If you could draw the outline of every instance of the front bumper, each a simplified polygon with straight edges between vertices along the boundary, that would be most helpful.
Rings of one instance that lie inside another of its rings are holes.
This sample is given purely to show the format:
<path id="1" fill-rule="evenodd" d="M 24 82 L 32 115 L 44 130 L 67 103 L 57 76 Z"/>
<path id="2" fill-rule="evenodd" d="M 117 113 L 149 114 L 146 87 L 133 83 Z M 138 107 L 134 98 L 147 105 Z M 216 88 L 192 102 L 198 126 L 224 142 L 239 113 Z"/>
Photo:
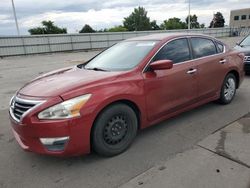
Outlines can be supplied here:
<path id="1" fill-rule="evenodd" d="M 57 156 L 74 156 L 86 154 L 90 153 L 90 122 L 86 119 L 81 118 L 77 118 L 69 120 L 45 121 L 36 120 L 32 119 L 32 123 L 28 124 L 23 123 L 19 123 L 10 117 L 11 124 L 14 135 L 16 139 L 19 144 L 25 151 L 29 151 L 34 152 L 39 154 L 43 154 Z M 69 139 L 61 140 L 58 146 L 58 142 L 55 146 L 49 146 L 47 140 L 47 145 L 42 142 L 41 138 L 67 138 Z"/>
<path id="2" fill-rule="evenodd" d="M 250 56 L 245 56 L 244 67 L 244 68 L 246 72 L 250 72 Z"/>
<path id="3" fill-rule="evenodd" d="M 245 63 L 244 68 L 246 72 L 250 72 L 250 61 L 249 63 Z"/>

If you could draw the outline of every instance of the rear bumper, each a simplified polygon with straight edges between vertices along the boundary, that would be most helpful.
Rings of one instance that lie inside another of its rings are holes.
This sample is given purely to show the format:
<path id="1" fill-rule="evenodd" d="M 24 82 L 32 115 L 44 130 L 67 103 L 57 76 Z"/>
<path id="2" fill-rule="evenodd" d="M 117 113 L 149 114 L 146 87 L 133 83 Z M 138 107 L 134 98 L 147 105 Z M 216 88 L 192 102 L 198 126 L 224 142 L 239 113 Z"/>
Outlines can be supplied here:
<path id="1" fill-rule="evenodd" d="M 15 137 L 22 149 L 40 154 L 43 154 L 55 156 L 76 156 L 90 153 L 90 125 L 87 119 L 77 118 L 69 120 L 57 121 L 35 121 L 30 124 L 20 124 L 18 123 L 10 117 L 11 126 Z M 68 139 L 60 143 L 60 147 L 57 147 L 57 145 L 52 145 L 52 147 L 49 147 L 41 142 L 41 138 L 68 138 Z"/>

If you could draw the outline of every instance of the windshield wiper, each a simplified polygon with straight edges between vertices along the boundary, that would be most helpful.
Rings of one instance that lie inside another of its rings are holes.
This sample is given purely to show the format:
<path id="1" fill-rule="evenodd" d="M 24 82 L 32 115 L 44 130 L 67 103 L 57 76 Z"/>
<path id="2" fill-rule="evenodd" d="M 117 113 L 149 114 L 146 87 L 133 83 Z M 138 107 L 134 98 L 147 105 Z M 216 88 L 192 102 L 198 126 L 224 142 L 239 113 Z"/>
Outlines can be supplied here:
<path id="1" fill-rule="evenodd" d="M 101 71 L 107 71 L 107 70 L 100 68 L 95 67 L 93 68 L 84 68 L 88 70 Z"/>

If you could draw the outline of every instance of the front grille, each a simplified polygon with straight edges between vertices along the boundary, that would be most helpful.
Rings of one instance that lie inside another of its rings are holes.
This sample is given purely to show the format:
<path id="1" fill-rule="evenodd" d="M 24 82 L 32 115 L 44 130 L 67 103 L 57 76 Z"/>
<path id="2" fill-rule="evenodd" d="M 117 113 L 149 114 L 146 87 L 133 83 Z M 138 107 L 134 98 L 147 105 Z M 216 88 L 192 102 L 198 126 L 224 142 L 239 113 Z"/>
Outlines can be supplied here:
<path id="1" fill-rule="evenodd" d="M 18 122 L 20 122 L 20 121 L 27 113 L 33 109 L 43 101 L 28 100 L 24 99 L 23 99 L 16 97 L 14 97 L 11 102 L 10 111 L 10 115 L 11 113 L 12 118 Z"/>
<path id="2" fill-rule="evenodd" d="M 244 61 L 246 63 L 250 63 L 250 56 L 245 56 Z"/>
<path id="3" fill-rule="evenodd" d="M 250 70 L 250 62 L 249 64 L 245 64 L 245 68 L 244 66 L 246 72 L 249 72 Z"/>

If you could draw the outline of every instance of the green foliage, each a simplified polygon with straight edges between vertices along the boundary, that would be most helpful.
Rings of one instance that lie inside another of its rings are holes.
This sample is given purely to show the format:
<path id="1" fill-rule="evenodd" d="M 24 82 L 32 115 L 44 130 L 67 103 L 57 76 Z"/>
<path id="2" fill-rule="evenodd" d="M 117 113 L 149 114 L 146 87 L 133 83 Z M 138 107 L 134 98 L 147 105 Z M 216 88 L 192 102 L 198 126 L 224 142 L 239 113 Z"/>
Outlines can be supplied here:
<path id="1" fill-rule="evenodd" d="M 191 30 L 193 28 L 200 28 L 200 25 L 198 21 L 198 17 L 194 14 L 195 15 L 190 15 L 190 26 Z M 186 23 L 188 26 L 188 15 L 186 19 Z"/>
<path id="2" fill-rule="evenodd" d="M 107 30 L 109 32 L 123 32 L 128 31 L 126 28 L 121 25 L 117 26 L 116 26 Z"/>
<path id="3" fill-rule="evenodd" d="M 205 28 L 205 24 L 203 22 L 200 26 L 200 28 Z"/>
<path id="4" fill-rule="evenodd" d="M 51 21 L 42 21 L 42 27 L 38 27 L 30 29 L 28 31 L 31 35 L 46 34 L 62 34 L 67 33 L 67 29 L 65 28 L 60 28 L 53 24 L 55 23 Z"/>
<path id="5" fill-rule="evenodd" d="M 86 24 L 85 24 L 83 28 L 78 32 L 81 33 L 92 33 L 96 32 L 90 25 Z"/>
<path id="6" fill-rule="evenodd" d="M 213 28 L 224 27 L 225 21 L 224 17 L 223 17 L 222 13 L 218 12 L 215 14 L 214 15 L 213 20 L 211 22 L 209 28 Z"/>
<path id="7" fill-rule="evenodd" d="M 129 31 L 138 31 L 151 30 L 151 26 L 150 19 L 151 18 L 147 17 L 147 11 L 142 7 L 137 7 L 139 8 L 135 8 L 134 10 L 128 17 L 124 18 L 124 19 L 123 23 L 125 28 Z"/>
<path id="8" fill-rule="evenodd" d="M 185 29 L 187 28 L 187 24 L 186 23 L 181 21 L 181 19 L 175 17 L 173 18 L 169 18 L 169 19 L 164 21 L 161 25 L 161 28 L 166 30 L 181 29 Z"/>
<path id="9" fill-rule="evenodd" d="M 150 23 L 151 27 L 151 30 L 160 30 L 161 29 L 159 25 L 157 25 L 156 20 L 154 20 Z"/>
<path id="10" fill-rule="evenodd" d="M 124 18 L 123 25 L 116 26 L 108 29 L 107 28 L 96 31 L 89 25 L 85 24 L 81 30 L 80 29 L 79 33 L 83 33 L 106 32 L 117 32 L 134 31 L 157 30 L 166 29 L 164 30 L 183 29 L 187 29 L 188 25 L 188 16 L 185 20 L 185 22 L 182 22 L 180 18 L 174 17 L 164 21 L 160 26 L 157 24 L 156 20 L 150 21 L 150 17 L 147 17 L 147 12 L 144 8 L 139 6 L 139 7 L 134 9 L 134 10 L 129 16 Z M 67 29 L 65 28 L 60 28 L 53 24 L 55 23 L 51 21 L 43 21 L 41 27 L 38 27 L 30 29 L 29 31 L 31 35 L 40 34 L 56 34 L 67 33 Z M 210 27 L 224 27 L 225 19 L 224 21 L 223 15 L 219 12 L 217 12 L 214 16 L 214 17 L 210 25 Z M 190 15 L 191 27 L 192 28 L 204 28 L 206 24 L 199 24 L 198 19 L 198 17 L 194 14 L 195 15 Z"/>
<path id="11" fill-rule="evenodd" d="M 106 28 L 102 29 L 100 29 L 95 32 L 108 32 L 108 29 Z"/>

